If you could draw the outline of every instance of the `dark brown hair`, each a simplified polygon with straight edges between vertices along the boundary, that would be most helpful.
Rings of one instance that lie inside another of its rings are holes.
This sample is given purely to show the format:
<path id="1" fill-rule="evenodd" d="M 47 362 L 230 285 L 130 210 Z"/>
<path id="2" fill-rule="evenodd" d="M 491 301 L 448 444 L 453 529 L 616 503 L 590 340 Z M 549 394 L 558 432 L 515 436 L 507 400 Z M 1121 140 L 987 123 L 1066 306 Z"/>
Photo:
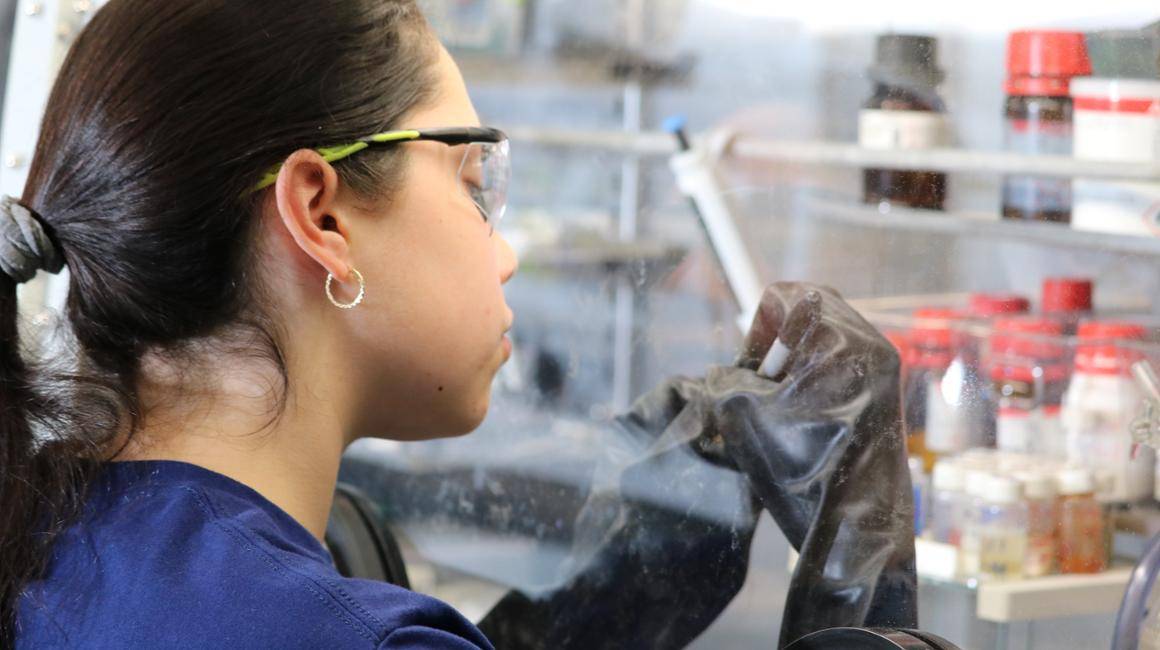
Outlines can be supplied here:
<path id="1" fill-rule="evenodd" d="M 110 0 L 73 44 L 50 98 L 22 204 L 36 212 L 64 254 L 71 275 L 65 316 L 78 359 L 69 375 L 49 371 L 20 353 L 15 284 L 0 272 L 0 646 L 9 647 L 14 637 L 18 598 L 27 584 L 43 574 L 52 541 L 76 515 L 92 473 L 120 433 L 132 433 L 140 413 L 136 389 L 144 352 L 178 355 L 184 344 L 245 325 L 286 378 L 273 320 L 261 312 L 253 269 L 254 216 L 263 195 L 248 192 L 266 170 L 296 150 L 341 144 L 398 126 L 399 119 L 434 96 L 436 44 L 413 0 Z M 402 147 L 352 158 L 337 165 L 342 179 L 364 196 L 386 191 L 398 176 Z"/>

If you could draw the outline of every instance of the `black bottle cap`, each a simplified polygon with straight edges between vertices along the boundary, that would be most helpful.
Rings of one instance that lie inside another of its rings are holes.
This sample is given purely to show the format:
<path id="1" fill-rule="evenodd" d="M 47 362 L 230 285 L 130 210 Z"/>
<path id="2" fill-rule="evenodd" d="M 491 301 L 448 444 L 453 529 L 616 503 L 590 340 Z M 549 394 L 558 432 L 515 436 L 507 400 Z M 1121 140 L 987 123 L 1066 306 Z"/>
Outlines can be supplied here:
<path id="1" fill-rule="evenodd" d="M 878 36 L 876 62 L 869 70 L 869 77 L 876 82 L 888 85 L 904 86 L 916 88 L 935 88 L 945 79 L 945 72 L 938 66 L 937 55 L 937 39 L 929 36 L 900 34 L 886 34 Z"/>

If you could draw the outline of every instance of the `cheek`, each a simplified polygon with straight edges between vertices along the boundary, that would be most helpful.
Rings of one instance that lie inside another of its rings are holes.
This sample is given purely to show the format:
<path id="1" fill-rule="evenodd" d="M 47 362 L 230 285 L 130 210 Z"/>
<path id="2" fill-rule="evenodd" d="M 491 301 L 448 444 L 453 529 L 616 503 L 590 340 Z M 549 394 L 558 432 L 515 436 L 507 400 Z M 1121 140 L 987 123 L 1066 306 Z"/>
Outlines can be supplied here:
<path id="1" fill-rule="evenodd" d="M 407 412 L 415 420 L 410 427 L 430 430 L 435 436 L 470 432 L 486 413 L 491 382 L 499 365 L 501 339 L 506 315 L 495 246 L 483 222 L 454 202 L 432 202 L 427 210 L 411 212 L 385 234 L 387 243 L 369 266 L 367 310 L 360 315 L 359 333 L 364 340 L 363 370 L 374 385 L 390 385 L 394 410 Z"/>

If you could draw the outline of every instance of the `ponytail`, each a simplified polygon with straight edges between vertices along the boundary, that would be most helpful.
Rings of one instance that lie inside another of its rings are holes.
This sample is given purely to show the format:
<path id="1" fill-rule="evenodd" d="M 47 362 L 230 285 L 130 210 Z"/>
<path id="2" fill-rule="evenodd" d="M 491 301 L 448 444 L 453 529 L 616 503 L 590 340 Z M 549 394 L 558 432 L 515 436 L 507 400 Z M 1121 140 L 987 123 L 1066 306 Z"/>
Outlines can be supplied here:
<path id="1" fill-rule="evenodd" d="M 50 475 L 37 456 L 32 422 L 36 415 L 37 406 L 29 370 L 21 356 L 17 316 L 17 285 L 10 277 L 0 272 L 0 647 L 11 647 L 15 630 L 16 602 L 23 586 L 40 572 L 48 541 L 37 529 L 45 514 L 51 510 L 61 491 L 59 479 Z"/>
<path id="2" fill-rule="evenodd" d="M 7 197 L 0 203 L 0 647 L 11 647 L 14 640 L 17 601 L 25 585 L 43 571 L 48 547 L 55 536 L 50 524 L 58 513 L 65 513 L 75 501 L 71 478 L 82 466 L 80 459 L 61 458 L 49 463 L 39 451 L 49 446 L 51 435 L 39 441 L 34 423 L 49 424 L 54 417 L 52 405 L 37 391 L 33 368 L 24 359 L 20 340 L 17 295 L 18 282 L 29 280 L 40 269 L 59 271 L 64 261 L 37 217 Z"/>
<path id="3" fill-rule="evenodd" d="M 17 295 L 18 283 L 0 268 L 0 649 L 14 646 L 18 630 L 19 605 L 30 584 L 44 576 L 53 542 L 79 513 L 87 489 L 122 422 L 136 426 L 137 405 L 118 380 L 97 374 L 79 374 L 74 370 L 64 371 L 27 360 L 23 354 Z M 5 232 L 0 225 L 0 267 L 13 251 L 5 249 Z M 49 270 L 60 268 L 49 259 Z M 7 218 L 0 208 L 0 224 Z"/>

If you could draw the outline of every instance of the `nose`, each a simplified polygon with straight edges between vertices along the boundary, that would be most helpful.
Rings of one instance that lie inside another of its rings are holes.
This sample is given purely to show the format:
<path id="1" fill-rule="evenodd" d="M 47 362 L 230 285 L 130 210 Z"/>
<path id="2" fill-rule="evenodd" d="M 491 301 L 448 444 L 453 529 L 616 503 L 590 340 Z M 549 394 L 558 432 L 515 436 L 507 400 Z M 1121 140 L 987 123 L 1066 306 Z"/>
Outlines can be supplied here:
<path id="1" fill-rule="evenodd" d="M 497 233 L 495 239 L 498 250 L 498 258 L 501 284 L 506 284 L 518 271 L 519 263 L 518 259 L 514 251 L 506 240 Z"/>

